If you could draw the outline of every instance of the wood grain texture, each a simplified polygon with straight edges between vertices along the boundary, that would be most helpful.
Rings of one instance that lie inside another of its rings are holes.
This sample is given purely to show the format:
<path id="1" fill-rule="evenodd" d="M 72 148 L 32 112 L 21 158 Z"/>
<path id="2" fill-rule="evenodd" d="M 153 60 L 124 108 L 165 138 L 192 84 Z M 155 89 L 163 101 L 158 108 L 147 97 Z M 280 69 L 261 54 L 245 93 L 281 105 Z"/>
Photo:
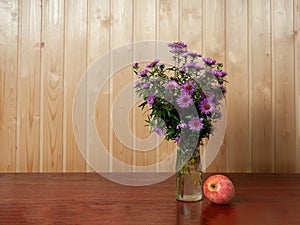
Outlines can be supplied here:
<path id="1" fill-rule="evenodd" d="M 221 0 L 215 0 L 211 1 L 205 0 L 203 2 L 203 56 L 215 59 L 219 62 L 221 62 L 226 65 L 227 61 L 225 53 L 226 53 L 226 36 L 225 29 L 226 23 L 225 10 L 226 8 L 225 1 Z M 206 171 L 221 171 L 226 170 L 227 156 L 226 156 L 229 151 L 232 151 L 232 148 L 226 148 L 226 152 L 224 146 L 222 146 L 214 162 Z M 227 144 L 227 137 L 224 143 Z M 226 71 L 227 69 L 227 65 L 224 69 Z M 228 112 L 228 118 L 230 115 Z M 230 89 L 230 87 L 227 88 Z"/>
<path id="2" fill-rule="evenodd" d="M 109 128 L 110 130 L 110 107 L 108 107 L 110 103 L 110 86 L 109 81 L 106 81 L 99 93 L 91 88 L 91 85 L 94 81 L 90 77 L 88 72 L 87 77 L 87 114 L 86 131 L 87 139 L 86 151 L 89 152 L 97 147 L 96 143 L 98 139 L 102 142 L 104 147 L 109 151 L 110 135 Z M 87 64 L 90 66 L 98 62 L 104 54 L 108 52 L 110 48 L 110 17 L 111 13 L 110 8 L 110 0 L 93 0 L 88 2 L 88 25 L 87 58 Z M 101 160 L 102 171 L 109 171 L 109 160 L 107 156 Z M 94 126 L 89 121 L 94 115 L 97 128 L 97 134 L 89 133 L 90 126 Z M 94 95 L 98 96 L 96 107 L 93 107 L 90 102 L 90 98 Z M 108 79 L 109 74 L 104 75 Z"/>
<path id="3" fill-rule="evenodd" d="M 111 166 L 113 171 L 131 171 L 133 163 L 133 151 L 127 145 L 132 146 L 133 138 L 125 138 L 122 142 L 122 138 L 130 126 L 132 129 L 132 116 L 126 111 L 124 111 L 126 105 L 132 105 L 133 99 L 124 99 L 121 104 L 115 106 L 114 101 L 119 97 L 127 97 L 122 93 L 125 86 L 132 82 L 132 70 L 130 66 L 126 66 L 122 63 L 123 61 L 119 54 L 110 54 L 110 64 L 111 68 L 110 73 L 110 125 L 111 138 L 112 142 L 109 147 L 112 155 L 117 161 L 113 161 Z M 126 44 L 130 44 L 133 39 L 133 0 L 120 0 L 111 2 L 111 13 L 110 48 L 116 48 Z M 120 138 L 116 133 L 116 131 L 112 129 L 112 124 L 118 126 L 121 131 Z M 132 53 L 125 56 L 132 59 Z M 120 69 L 117 65 L 121 65 Z M 114 69 L 117 70 L 114 74 Z M 129 168 L 126 168 L 128 164 Z"/>
<path id="4" fill-rule="evenodd" d="M 64 20 L 64 2 L 57 0 L 50 0 L 48 1 L 43 1 L 42 8 L 43 19 L 42 28 L 42 38 L 44 43 L 44 47 L 42 53 L 42 91 L 43 129 L 42 152 L 43 162 L 42 167 L 43 171 L 63 171 L 63 121 L 64 99 L 64 25 L 65 27 Z"/>
<path id="5" fill-rule="evenodd" d="M 296 158 L 299 159 L 300 157 L 300 2 L 299 0 L 295 0 L 294 3 L 294 31 L 295 51 L 295 97 L 296 117 Z M 300 171 L 300 161 L 298 160 L 297 159 L 296 171 Z"/>
<path id="6" fill-rule="evenodd" d="M 229 27 L 231 31 L 226 33 L 226 69 L 229 74 L 228 79 L 229 83 L 228 88 L 228 94 L 226 100 L 227 109 L 229 109 L 228 116 L 228 123 L 226 129 L 226 156 L 227 170 L 231 171 L 235 171 L 238 167 L 240 171 L 247 172 L 251 171 L 251 127 L 249 124 L 249 119 L 251 112 L 249 112 L 251 106 L 249 100 L 253 96 L 249 95 L 249 85 L 251 81 L 247 65 L 248 61 L 248 37 L 247 24 L 248 20 L 247 15 L 247 1 L 239 1 L 239 5 L 237 1 L 230 1 L 226 3 L 227 10 L 226 12 L 227 16 L 226 19 L 227 27 Z M 231 87 L 235 87 L 232 91 Z M 232 24 L 235 26 L 230 27 Z"/>
<path id="7" fill-rule="evenodd" d="M 81 80 L 84 72 L 106 53 L 127 43 L 149 40 L 168 41 L 184 40 L 191 49 L 223 62 L 228 73 L 228 94 L 226 98 L 228 119 L 225 139 L 217 157 L 207 170 L 213 172 L 231 171 L 248 172 L 300 172 L 300 81 L 299 0 L 255 0 L 251 1 L 223 0 L 129 0 L 81 0 L 77 1 L 37 0 L 30 1 L 2 0 L 0 4 L 0 158 L 0 171 L 43 172 L 92 171 L 79 152 L 74 137 L 71 119 L 74 99 L 77 86 L 82 81 L 85 87 L 81 94 L 83 105 L 80 109 L 83 121 L 75 121 L 74 127 L 84 124 L 85 129 L 78 131 L 85 139 L 86 153 L 97 148 L 97 143 L 100 139 L 104 146 L 115 158 L 130 165 L 146 165 L 157 164 L 156 170 L 169 171 L 174 168 L 165 168 L 158 165 L 174 151 L 175 147 L 172 142 L 166 142 L 146 153 L 132 149 L 130 145 L 137 143 L 137 138 L 127 136 L 130 128 L 138 137 L 144 139 L 148 137 L 148 131 L 143 126 L 144 117 L 137 107 L 132 96 L 115 106 L 115 102 L 124 94 L 124 88 L 135 79 L 129 66 L 116 72 L 111 80 L 92 80 L 90 74 Z M 113 162 L 113 157 L 106 156 L 100 159 L 104 171 L 120 170 L 124 169 Z M 108 78 L 112 69 L 123 60 L 117 55 L 111 55 L 107 64 L 110 70 L 107 74 Z M 116 135 L 113 119 L 124 136 L 128 145 Z M 157 56 L 161 53 L 156 49 L 145 49 L 144 54 Z M 90 131 L 92 118 L 96 120 L 97 131 L 94 135 Z M 97 96 L 97 102 L 95 107 L 91 105 L 91 96 Z M 137 57 L 137 52 L 129 52 L 126 59 Z M 96 90 L 92 84 L 97 83 L 103 85 L 102 90 Z M 124 111 L 127 105 L 132 105 L 128 113 Z"/>
<path id="8" fill-rule="evenodd" d="M 273 92 L 272 87 L 272 73 L 271 50 L 271 34 L 270 27 L 271 29 L 270 0 L 265 1 L 252 1 L 249 5 L 249 21 L 251 21 L 249 27 L 249 45 L 250 57 L 251 55 L 249 66 L 251 74 L 251 105 L 251 122 L 252 130 L 251 128 L 252 142 L 252 165 L 253 171 L 259 171 L 270 172 L 274 171 L 274 150 L 273 152 L 274 144 L 274 134 L 272 104 L 272 96 Z M 260 149 L 256 147 L 260 145 Z"/>
<path id="9" fill-rule="evenodd" d="M 204 19 L 203 14 L 203 1 L 195 0 L 180 0 L 179 3 L 179 39 L 188 44 L 188 46 L 191 51 L 195 51 L 201 53 L 202 53 L 203 47 L 203 27 L 202 27 Z"/>
<path id="10" fill-rule="evenodd" d="M 64 120 L 65 124 L 64 129 L 65 135 L 63 141 L 64 141 L 65 167 L 65 171 L 71 171 L 84 172 L 86 169 L 86 162 L 78 148 L 73 132 L 72 115 L 74 102 L 73 101 L 77 85 L 85 72 L 87 65 L 87 0 L 83 0 L 81 1 L 66 1 L 65 8 L 65 24 L 64 57 L 64 109 L 65 115 Z M 86 115 L 86 106 L 82 106 L 82 114 Z M 87 131 L 83 129 L 84 130 L 78 131 L 84 137 Z"/>
<path id="11" fill-rule="evenodd" d="M 18 143 L 19 149 L 17 157 L 17 172 L 39 172 L 40 150 L 40 114 L 41 92 L 40 88 L 41 78 L 41 49 L 44 47 L 41 41 L 41 2 L 37 0 L 34 1 L 20 1 L 19 8 L 20 17 L 19 22 L 19 36 L 18 40 L 19 44 L 18 59 L 18 113 Z"/>
<path id="12" fill-rule="evenodd" d="M 133 17 L 134 23 L 134 28 L 133 33 L 135 42 L 136 41 L 140 41 L 155 40 L 157 34 L 156 29 L 157 23 L 156 18 L 157 20 L 157 9 L 156 0 L 135 0 L 134 3 L 134 9 L 133 13 L 134 19 Z"/>
<path id="13" fill-rule="evenodd" d="M 214 205 L 205 198 L 201 201 L 192 203 L 186 203 L 175 200 L 175 176 L 160 183 L 147 186 L 137 187 L 126 186 L 111 182 L 93 173 L 77 174 L 79 173 L 59 174 L 53 173 L 51 174 L 0 174 L 0 211 L 0 224 L 76 224 L 120 224 L 124 225 L 141 224 L 155 225 L 160 224 L 204 224 L 217 225 L 224 224 L 251 225 L 280 224 L 298 225 L 300 218 L 299 214 L 300 200 L 300 174 L 225 174 L 234 182 L 236 189 L 236 194 L 230 205 Z M 151 180 L 151 175 L 141 174 L 140 178 L 145 177 Z M 280 198 L 273 197 L 280 196 Z"/>
<path id="14" fill-rule="evenodd" d="M 134 151 L 134 165 L 138 166 L 134 169 L 139 172 L 148 170 L 143 166 L 154 166 L 159 163 L 158 158 L 158 148 L 154 146 L 156 146 L 159 144 L 157 138 L 154 138 L 153 141 L 145 143 L 143 147 L 148 150 L 143 150 L 137 147 L 137 140 L 146 140 L 150 137 L 149 128 L 145 126 L 145 121 L 148 115 L 137 106 L 142 102 L 140 101 L 136 103 L 133 102 L 132 112 L 133 118 L 133 133 L 134 137 L 133 141 L 133 145 L 136 149 Z M 134 0 L 134 10 L 133 14 L 134 26 L 133 31 L 134 29 L 134 41 L 142 41 L 155 40 L 157 35 L 156 27 L 157 25 L 157 10 L 156 0 Z M 153 59 L 157 58 L 155 54 L 157 49 L 146 49 L 148 56 L 152 53 Z M 144 52 L 142 49 L 138 49 L 138 53 L 134 52 L 133 54 L 139 55 L 139 53 Z M 140 65 L 145 66 L 146 63 L 141 62 Z M 134 74 L 133 80 L 137 80 L 137 78 Z M 157 168 L 150 167 L 152 171 Z"/>
<path id="15" fill-rule="evenodd" d="M 17 138 L 17 75 L 18 67 L 17 62 L 18 40 L 18 1 L 14 0 L 15 1 L 1 1 L 0 4 L 0 171 L 16 171 Z"/>
<path id="16" fill-rule="evenodd" d="M 294 172 L 296 168 L 295 130 L 295 87 L 294 83 L 295 79 L 294 52 L 293 12 L 293 1 L 279 1 L 281 0 L 272 2 L 272 14 L 273 52 L 273 65 L 274 87 L 275 133 L 275 171 L 279 171 Z"/>

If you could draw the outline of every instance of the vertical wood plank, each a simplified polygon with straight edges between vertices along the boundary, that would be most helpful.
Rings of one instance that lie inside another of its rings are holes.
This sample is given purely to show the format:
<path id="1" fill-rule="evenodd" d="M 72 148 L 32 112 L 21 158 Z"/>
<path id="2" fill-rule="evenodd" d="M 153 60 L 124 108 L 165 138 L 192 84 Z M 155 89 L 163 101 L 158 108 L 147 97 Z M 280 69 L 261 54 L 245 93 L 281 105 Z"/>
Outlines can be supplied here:
<path id="1" fill-rule="evenodd" d="M 252 96 L 249 87 L 252 82 L 248 69 L 249 65 L 248 46 L 248 34 L 247 30 L 248 24 L 248 16 L 247 12 L 248 8 L 247 1 L 237 1 L 232 0 L 227 3 L 227 27 L 226 40 L 227 44 L 226 51 L 226 69 L 230 74 L 229 78 L 230 86 L 235 88 L 229 92 L 226 104 L 230 111 L 228 118 L 228 123 L 227 130 L 229 135 L 226 137 L 227 157 L 227 167 L 228 171 L 245 172 L 250 172 L 252 160 L 251 157 L 251 124 L 249 123 L 251 115 L 251 100 Z"/>
<path id="2" fill-rule="evenodd" d="M 238 1 L 232 0 L 226 3 L 226 69 L 230 75 L 228 78 L 229 84 L 228 89 L 229 89 L 226 101 L 227 108 L 229 108 L 226 141 L 226 167 L 228 171 L 243 172 L 251 172 L 251 126 L 249 125 L 249 96 L 251 98 L 251 94 L 249 95 L 249 82 L 251 82 L 248 71 L 248 36 L 247 29 L 248 25 L 247 10 L 247 1 Z"/>
<path id="3" fill-rule="evenodd" d="M 179 35 L 179 0 L 158 0 L 157 5 L 157 36 L 158 40 L 163 41 L 171 42 L 178 41 Z M 156 160 L 157 162 L 161 162 L 165 160 L 172 154 L 173 154 L 176 149 L 176 145 L 171 141 L 163 141 L 159 147 L 159 153 Z M 159 172 L 169 172 L 174 171 L 175 163 L 173 166 L 171 162 L 166 165 L 172 165 L 172 168 L 167 166 L 159 165 Z"/>
<path id="4" fill-rule="evenodd" d="M 294 36 L 295 46 L 295 97 L 296 117 L 296 158 L 297 162 L 296 167 L 296 172 L 300 172 L 300 34 L 300 4 L 300 0 L 295 0 L 294 3 L 294 32 L 295 38 Z"/>
<path id="5" fill-rule="evenodd" d="M 64 109 L 66 116 L 64 119 L 66 124 L 65 131 L 66 133 L 64 137 L 64 151 L 66 155 L 66 171 L 79 172 L 84 172 L 86 169 L 86 163 L 77 146 L 73 132 L 72 117 L 73 101 L 76 87 L 87 67 L 87 45 L 86 47 L 87 39 L 87 0 L 81 0 L 79 1 L 66 1 L 65 6 L 65 25 L 65 39 L 64 43 L 65 49 L 64 72 L 64 92 L 65 96 Z M 86 115 L 86 107 L 82 105 L 82 113 Z M 80 131 L 84 137 L 85 135 L 85 130 Z"/>
<path id="6" fill-rule="evenodd" d="M 19 147 L 17 171 L 26 172 L 39 172 L 40 134 L 40 103 L 41 99 L 40 92 L 41 57 L 40 53 L 43 46 L 41 42 L 41 4 L 40 0 L 29 1 L 19 1 L 20 22 L 19 27 L 19 35 L 18 76 L 18 107 L 19 129 Z"/>
<path id="7" fill-rule="evenodd" d="M 179 1 L 177 0 L 158 0 L 157 7 L 157 23 L 157 38 L 160 40 L 164 40 L 169 42 L 178 41 L 179 35 L 178 36 L 179 30 Z"/>
<path id="8" fill-rule="evenodd" d="M 226 65 L 225 66 L 224 70 L 228 70 L 227 64 L 229 64 L 226 58 L 227 57 L 225 45 L 226 41 L 225 37 L 227 33 L 225 35 L 225 22 L 229 23 L 225 19 L 225 12 L 228 7 L 226 9 L 225 1 L 221 0 L 214 0 L 210 1 L 206 0 L 203 0 L 203 56 L 213 58 L 222 63 Z M 226 164 L 227 150 L 225 154 L 225 145 L 223 145 L 220 150 L 216 158 L 209 168 L 207 168 L 207 171 L 226 171 Z M 235 18 L 235 13 L 233 13 L 233 21 Z M 229 75 L 232 76 L 231 71 L 228 71 Z M 229 92 L 233 91 L 229 86 Z M 227 107 L 228 105 L 228 101 L 226 101 Z M 229 118 L 230 114 L 227 113 Z"/>
<path id="9" fill-rule="evenodd" d="M 273 19 L 272 23 L 273 43 L 273 74 L 274 78 L 275 98 L 274 96 L 275 104 L 275 152 L 275 172 L 295 172 L 296 163 L 295 138 L 295 87 L 294 83 L 295 79 L 294 54 L 294 43 L 293 20 L 293 1 L 278 0 L 272 2 L 273 6 Z"/>
<path id="10" fill-rule="evenodd" d="M 202 25 L 203 19 L 202 15 L 203 7 L 202 9 L 203 1 L 201 0 L 180 0 L 179 3 L 179 13 L 180 11 L 179 20 L 180 27 L 179 32 L 179 39 L 186 43 L 187 43 L 189 49 L 193 51 L 197 51 L 198 53 L 202 53 L 203 46 L 203 42 L 202 38 L 203 30 Z"/>
<path id="11" fill-rule="evenodd" d="M 274 141 L 273 136 L 274 134 L 272 112 L 272 77 L 271 54 L 270 12 L 270 0 L 257 0 L 249 2 L 249 18 L 251 22 L 249 27 L 250 45 L 250 51 L 249 55 L 250 59 L 250 64 L 252 84 L 251 88 L 252 96 L 251 120 L 252 128 L 252 164 L 253 172 L 274 172 L 274 161 L 273 163 L 274 155 Z"/>
<path id="12" fill-rule="evenodd" d="M 157 27 L 156 18 L 157 18 L 156 11 L 156 0 L 134 0 L 134 9 L 133 13 L 134 17 L 134 33 L 133 33 L 135 42 L 136 41 L 151 40 L 155 40 L 156 36 L 156 25 Z"/>
<path id="13" fill-rule="evenodd" d="M 43 121 L 43 139 L 42 143 L 43 151 L 42 155 L 43 159 L 42 169 L 46 172 L 54 172 L 63 170 L 63 120 L 64 80 L 64 2 L 57 0 L 49 0 L 47 1 L 43 1 L 42 10 L 43 19 L 42 30 L 42 37 L 44 41 L 44 48 L 42 52 L 42 80 L 43 84 L 42 87 L 43 95 L 42 99 Z"/>
<path id="14" fill-rule="evenodd" d="M 135 0 L 134 3 L 134 35 L 134 41 L 139 41 L 156 40 L 156 11 L 157 7 L 156 4 L 156 0 Z M 145 112 L 138 108 L 139 103 L 133 105 L 133 132 L 136 138 L 143 140 L 147 139 L 150 136 L 148 127 L 145 127 L 145 119 L 147 118 Z M 141 152 L 139 148 L 135 153 L 136 158 L 134 164 L 139 167 L 139 171 L 143 171 L 143 166 L 148 166 L 156 164 L 156 156 L 158 152 L 157 148 L 151 148 L 152 146 L 156 146 L 155 139 L 153 143 L 152 141 L 148 147 L 152 150 L 142 151 Z M 156 50 L 152 48 L 153 52 Z M 133 79 L 136 79 L 135 75 Z M 134 143 L 135 147 L 135 145 L 135 138 Z"/>
<path id="15" fill-rule="evenodd" d="M 110 48 L 117 48 L 125 44 L 132 42 L 133 38 L 132 30 L 133 24 L 133 0 L 115 0 L 111 2 L 111 25 Z M 128 101 L 122 104 L 118 105 L 113 105 L 114 101 L 120 93 L 122 96 L 122 89 L 128 84 L 132 81 L 132 71 L 130 65 L 126 68 L 122 69 L 114 74 L 111 80 L 110 85 L 110 108 L 111 124 L 113 123 L 117 126 L 120 126 L 119 116 L 113 117 L 113 110 L 115 110 L 119 113 L 128 113 L 126 112 L 122 112 L 122 109 L 125 108 L 125 105 L 132 105 L 132 99 L 128 99 Z M 112 167 L 112 171 L 128 171 L 126 164 L 132 167 L 133 163 L 133 151 L 129 148 L 124 145 L 116 135 L 114 131 L 110 128 L 112 143 L 111 147 L 113 157 L 122 163 L 117 163 L 113 162 Z M 112 55 L 110 65 L 111 63 L 111 68 L 115 68 L 117 63 L 119 63 L 115 57 L 117 56 Z M 132 146 L 132 138 L 125 140 L 128 144 Z M 132 119 L 125 124 L 132 124 Z M 127 132 L 127 128 L 125 126 L 123 132 Z M 132 58 L 132 55 L 126 56 Z M 121 130 L 124 128 L 120 128 Z"/>
<path id="16" fill-rule="evenodd" d="M 17 141 L 16 137 L 17 115 L 17 62 L 18 40 L 18 0 L 13 0 L 11 1 L 1 1 L 0 4 L 0 72 L 0 150 L 0 172 L 12 172 L 16 170 L 16 161 Z"/>
<path id="17" fill-rule="evenodd" d="M 87 62 L 89 66 L 98 61 L 96 60 L 109 51 L 110 46 L 109 42 L 110 38 L 110 0 L 93 0 L 88 2 L 88 40 L 87 47 L 88 49 Z M 90 95 L 98 95 L 95 111 L 89 111 L 93 107 L 89 105 L 87 107 L 88 110 L 87 114 L 89 120 L 94 115 L 96 123 L 98 136 L 89 133 L 89 129 L 91 125 L 87 120 L 87 152 L 91 151 L 96 148 L 96 144 L 98 137 L 108 152 L 109 150 L 109 144 L 110 136 L 109 138 L 110 120 L 110 89 L 109 82 L 106 83 L 100 93 L 97 93 L 90 88 L 90 84 L 94 81 L 90 79 L 88 73 L 87 78 L 87 89 L 88 91 L 87 102 L 88 105 L 90 101 Z M 101 171 L 109 171 L 109 161 L 108 157 L 101 158 Z"/>

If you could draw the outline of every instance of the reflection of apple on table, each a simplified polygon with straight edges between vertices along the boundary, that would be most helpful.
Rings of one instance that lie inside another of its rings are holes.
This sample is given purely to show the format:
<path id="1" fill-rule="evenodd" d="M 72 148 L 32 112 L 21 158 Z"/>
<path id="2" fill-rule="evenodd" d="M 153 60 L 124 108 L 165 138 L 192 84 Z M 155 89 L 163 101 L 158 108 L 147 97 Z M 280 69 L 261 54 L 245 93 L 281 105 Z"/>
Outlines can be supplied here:
<path id="1" fill-rule="evenodd" d="M 227 177 L 226 176 L 217 174 L 218 175 L 213 175 L 207 178 L 203 185 L 203 192 L 205 197 L 212 202 L 218 204 L 228 204 L 230 201 L 235 195 L 235 189 L 233 184 L 231 180 Z"/>

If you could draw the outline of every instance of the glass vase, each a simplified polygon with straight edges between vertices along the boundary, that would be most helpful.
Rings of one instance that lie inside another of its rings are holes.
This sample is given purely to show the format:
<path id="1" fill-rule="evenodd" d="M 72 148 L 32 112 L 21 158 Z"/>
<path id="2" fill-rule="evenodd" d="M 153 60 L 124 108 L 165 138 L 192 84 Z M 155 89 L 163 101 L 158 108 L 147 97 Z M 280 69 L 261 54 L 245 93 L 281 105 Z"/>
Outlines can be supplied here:
<path id="1" fill-rule="evenodd" d="M 177 161 L 176 184 L 176 200 L 191 202 L 196 201 L 200 201 L 202 198 L 202 178 L 201 163 L 200 152 L 199 148 L 196 148 L 192 155 L 188 159 L 177 153 Z"/>

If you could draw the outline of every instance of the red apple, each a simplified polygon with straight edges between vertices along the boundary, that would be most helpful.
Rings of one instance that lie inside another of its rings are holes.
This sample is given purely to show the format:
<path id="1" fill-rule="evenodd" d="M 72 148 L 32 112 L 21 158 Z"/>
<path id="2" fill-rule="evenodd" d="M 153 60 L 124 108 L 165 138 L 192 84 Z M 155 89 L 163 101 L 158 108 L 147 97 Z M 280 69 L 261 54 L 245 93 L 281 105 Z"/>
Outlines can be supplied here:
<path id="1" fill-rule="evenodd" d="M 235 189 L 233 184 L 229 178 L 223 175 L 213 175 L 209 177 L 208 177 L 204 183 L 203 186 L 203 192 L 205 197 L 214 203 L 219 204 L 228 204 L 230 200 L 234 197 L 235 193 Z"/>

